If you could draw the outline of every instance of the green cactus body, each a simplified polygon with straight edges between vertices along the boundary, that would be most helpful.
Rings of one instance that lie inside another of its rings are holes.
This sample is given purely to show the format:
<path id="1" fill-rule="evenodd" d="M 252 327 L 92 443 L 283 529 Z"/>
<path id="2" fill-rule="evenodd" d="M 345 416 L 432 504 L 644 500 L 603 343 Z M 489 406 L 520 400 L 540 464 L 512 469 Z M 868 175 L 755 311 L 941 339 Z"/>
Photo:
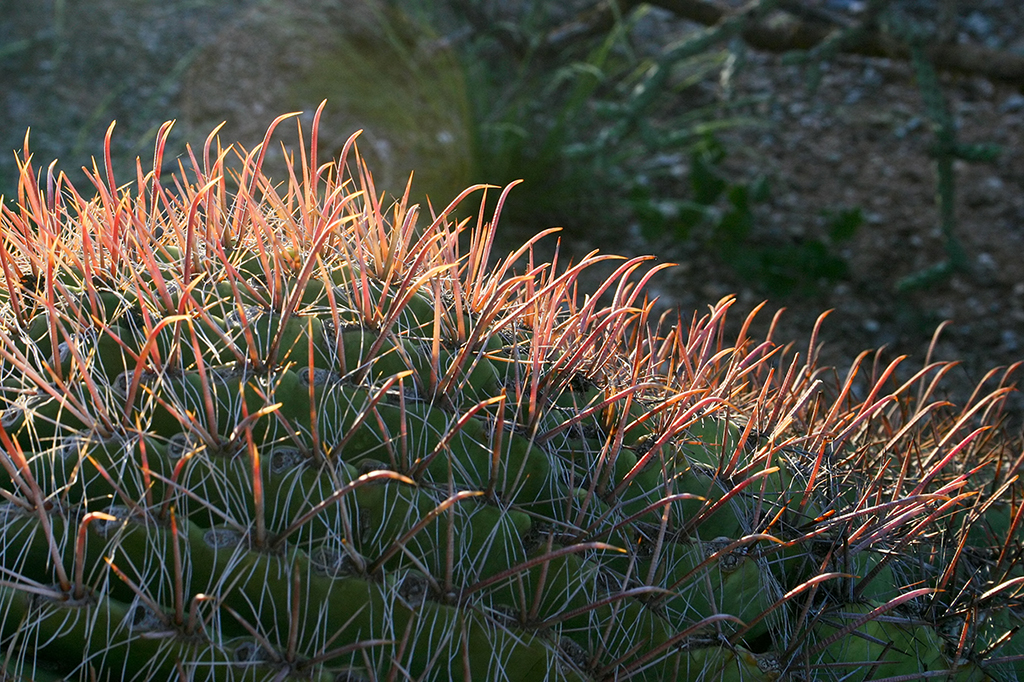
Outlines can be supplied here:
<path id="1" fill-rule="evenodd" d="M 939 639 L 933 629 L 878 620 L 871 620 L 852 631 L 852 636 L 846 637 L 827 646 L 822 653 L 822 663 L 846 669 L 848 673 L 857 670 L 866 671 L 853 673 L 855 680 L 916 674 L 931 671 L 943 671 L 948 669 L 948 665 L 942 655 Z M 819 633 L 825 640 L 838 629 L 843 629 L 860 615 L 870 612 L 875 604 L 851 604 L 838 607 L 834 613 L 823 616 L 821 620 L 830 623 L 820 625 Z"/>

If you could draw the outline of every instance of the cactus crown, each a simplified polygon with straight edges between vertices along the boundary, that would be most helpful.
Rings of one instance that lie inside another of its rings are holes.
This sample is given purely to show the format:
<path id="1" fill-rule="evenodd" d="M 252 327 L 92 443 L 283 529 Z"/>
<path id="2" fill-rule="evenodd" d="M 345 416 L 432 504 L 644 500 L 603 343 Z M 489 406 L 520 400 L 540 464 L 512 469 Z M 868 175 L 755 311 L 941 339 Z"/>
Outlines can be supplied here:
<path id="1" fill-rule="evenodd" d="M 748 335 L 754 312 L 731 343 L 723 331 L 730 298 L 689 322 L 653 317 L 643 258 L 623 259 L 595 293 L 579 295 L 580 274 L 610 257 L 592 253 L 577 264 L 535 263 L 532 241 L 492 261 L 495 226 L 509 189 L 502 191 L 493 217 L 454 223 L 449 216 L 471 187 L 422 227 L 406 196 L 386 210 L 351 139 L 336 162 L 318 163 L 316 126 L 286 183 L 277 186 L 259 170 L 278 119 L 229 184 L 228 155 L 212 135 L 170 181 L 160 173 L 169 126 L 160 129 L 152 172 L 139 171 L 135 187 L 119 187 L 110 170 L 108 130 L 104 168 L 87 172 L 96 196 L 87 200 L 54 167 L 38 178 L 25 148 L 17 206 L 3 208 L 0 352 L 0 565 L 4 679 L 391 680 L 683 680 L 1014 679 L 1022 664 L 1021 459 L 996 427 L 1015 367 L 989 376 L 959 411 L 934 398 L 951 365 L 934 362 L 898 381 L 900 365 L 862 355 L 844 379 L 814 364 L 816 333 L 805 356 Z"/>

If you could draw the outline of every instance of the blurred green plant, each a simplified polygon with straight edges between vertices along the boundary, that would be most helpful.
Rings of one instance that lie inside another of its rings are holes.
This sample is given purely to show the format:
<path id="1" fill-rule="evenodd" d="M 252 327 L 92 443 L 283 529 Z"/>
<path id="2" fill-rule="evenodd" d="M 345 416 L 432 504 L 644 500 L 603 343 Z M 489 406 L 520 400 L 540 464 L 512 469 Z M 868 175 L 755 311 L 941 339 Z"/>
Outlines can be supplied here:
<path id="1" fill-rule="evenodd" d="M 808 10 L 801 2 L 754 1 L 705 28 L 683 34 L 644 31 L 643 21 L 654 11 L 649 4 L 526 0 L 503 4 L 469 0 L 448 0 L 449 18 L 454 18 L 475 96 L 477 180 L 499 184 L 523 177 L 517 200 L 509 205 L 509 221 L 526 230 L 557 223 L 588 225 L 588 239 L 600 241 L 600 231 L 621 236 L 622 224 L 638 224 L 644 238 L 702 239 L 750 282 L 774 294 L 811 293 L 846 276 L 847 267 L 836 247 L 843 240 L 831 233 L 793 243 L 768 245 L 752 207 L 766 188 L 757 180 L 731 178 L 716 166 L 704 145 L 708 134 L 727 127 L 757 125 L 757 119 L 742 114 L 749 102 L 732 99 L 728 81 L 743 64 L 743 29 L 777 6 L 789 11 Z M 928 28 L 904 14 L 895 0 L 868 0 L 859 16 L 841 21 L 824 41 L 810 49 L 789 53 L 784 62 L 804 65 L 811 91 L 820 83 L 821 66 L 867 35 L 878 33 L 908 48 L 933 138 L 930 151 L 935 161 L 938 221 L 943 237 L 945 260 L 902 278 L 897 287 L 903 290 L 930 286 L 955 272 L 969 270 L 969 259 L 956 234 L 954 160 L 991 161 L 1000 151 L 992 145 L 962 144 L 932 64 L 926 59 L 927 47 L 942 41 L 941 26 Z M 692 97 L 696 85 L 717 72 L 721 85 L 715 101 Z M 611 7 L 611 23 L 588 23 L 588 17 Z M 680 183 L 678 168 L 690 160 L 689 182 Z M 424 0 L 403 0 L 423 7 Z"/>
<path id="2" fill-rule="evenodd" d="M 617 15 L 615 23 L 601 34 L 568 40 L 557 50 L 552 50 L 549 36 L 570 16 L 565 5 L 528 0 L 522 3 L 516 15 L 502 19 L 493 8 L 477 2 L 454 2 L 462 22 L 471 28 L 462 44 L 474 112 L 474 152 L 477 180 L 500 185 L 522 178 L 517 200 L 505 208 L 510 221 L 526 227 L 572 222 L 569 216 L 594 216 L 606 210 L 614 178 L 627 165 L 627 151 L 620 149 L 599 156 L 587 148 L 595 131 L 606 124 L 609 103 L 619 97 L 617 93 L 640 62 L 627 41 L 629 30 L 643 14 L 641 10 L 626 17 Z"/>
<path id="3" fill-rule="evenodd" d="M 806 68 L 808 88 L 813 91 L 819 84 L 822 64 L 837 57 L 845 45 L 855 42 L 869 30 L 878 30 L 895 43 L 905 44 L 909 49 L 916 85 L 921 95 L 925 118 L 929 123 L 934 137 L 928 152 L 935 161 L 936 199 L 939 226 L 943 239 L 944 259 L 901 278 L 897 283 L 897 289 L 903 292 L 930 287 L 955 273 L 969 271 L 970 262 L 956 231 L 954 161 L 959 160 L 970 162 L 992 162 L 1001 154 L 1001 147 L 990 143 L 970 144 L 961 142 L 957 135 L 958 125 L 946 101 L 936 69 L 927 56 L 927 48 L 949 38 L 942 34 L 955 17 L 954 3 L 943 3 L 942 8 L 946 16 L 934 26 L 928 26 L 901 12 L 895 0 L 868 0 L 860 20 L 834 32 L 831 37 L 812 49 L 790 53 L 783 63 L 800 64 Z"/>
<path id="4" fill-rule="evenodd" d="M 910 36 L 913 65 L 927 116 L 931 122 L 934 137 L 934 141 L 929 151 L 935 162 L 936 183 L 937 187 L 936 198 L 940 229 L 943 236 L 946 258 L 924 269 L 906 276 L 897 284 L 898 288 L 904 291 L 927 287 L 948 277 L 955 272 L 969 270 L 969 259 L 956 233 L 954 161 L 958 159 L 971 162 L 992 162 L 1002 152 L 996 144 L 965 144 L 957 140 L 957 124 L 946 102 L 934 67 L 925 56 L 923 37 Z"/>
<path id="5" fill-rule="evenodd" d="M 842 208 L 825 214 L 825 238 L 808 237 L 792 240 L 769 239 L 756 234 L 757 207 L 771 200 L 770 182 L 762 176 L 749 181 L 732 181 L 720 166 L 727 156 L 727 149 L 714 136 L 708 136 L 692 149 L 690 157 L 688 198 L 668 201 L 656 199 L 646 186 L 634 185 L 630 198 L 634 213 L 645 237 L 654 241 L 667 235 L 682 240 L 698 240 L 715 253 L 747 282 L 775 296 L 797 295 L 810 296 L 848 276 L 847 263 L 838 252 L 838 247 L 852 238 L 864 220 L 860 208 Z"/>
<path id="6" fill-rule="evenodd" d="M 733 178 L 721 164 L 728 152 L 714 133 L 730 128 L 762 124 L 749 112 L 760 99 L 713 95 L 702 84 L 717 78 L 728 96 L 730 79 L 743 64 L 745 47 L 738 37 L 746 23 L 771 7 L 774 2 L 756 2 L 717 25 L 683 34 L 657 32 L 651 6 L 641 4 L 625 14 L 614 14 L 610 26 L 586 26 L 586 3 L 550 3 L 526 0 L 513 10 L 471 0 L 451 0 L 446 17 L 448 34 L 457 35 L 474 97 L 476 180 L 500 185 L 522 178 L 516 201 L 504 207 L 506 223 L 531 231 L 554 224 L 586 225 L 588 241 L 620 240 L 624 225 L 635 224 L 647 241 L 698 240 L 754 287 L 773 295 L 811 294 L 847 275 L 846 265 L 834 247 L 841 240 L 808 238 L 790 244 L 765 239 L 755 207 L 771 197 L 766 178 Z M 421 12 L 439 11 L 412 0 L 406 0 Z M 679 181 L 688 159 L 688 178 Z"/>

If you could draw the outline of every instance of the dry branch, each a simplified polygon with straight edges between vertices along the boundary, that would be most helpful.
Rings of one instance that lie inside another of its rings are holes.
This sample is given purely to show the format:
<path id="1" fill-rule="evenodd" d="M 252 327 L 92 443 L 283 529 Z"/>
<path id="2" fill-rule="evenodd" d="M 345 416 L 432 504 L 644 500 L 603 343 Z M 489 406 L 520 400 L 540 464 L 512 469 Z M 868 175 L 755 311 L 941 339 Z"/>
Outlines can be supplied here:
<path id="1" fill-rule="evenodd" d="M 1024 86 L 1024 56 L 1001 50 L 996 50 L 973 44 L 936 43 L 926 48 L 927 56 L 938 70 L 982 76 L 991 80 Z M 791 14 L 777 12 L 764 19 L 751 22 L 741 34 L 745 42 L 756 49 L 774 52 L 810 49 L 822 43 L 837 27 L 822 21 L 798 18 Z M 858 38 L 843 45 L 843 53 L 885 58 L 910 61 L 910 49 L 907 44 L 883 32 L 875 30 L 865 32 Z M 708 26 L 717 24 L 730 14 L 731 10 L 709 0 L 651 0 L 650 4 L 667 10 L 682 18 Z M 613 22 L 612 11 L 605 6 L 586 20 L 576 23 L 578 35 L 583 24 L 588 24 L 592 30 L 597 30 L 597 24 Z M 620 9 L 624 13 L 643 3 L 639 0 L 620 0 Z M 573 31 L 559 32 L 563 38 L 574 33 Z"/>

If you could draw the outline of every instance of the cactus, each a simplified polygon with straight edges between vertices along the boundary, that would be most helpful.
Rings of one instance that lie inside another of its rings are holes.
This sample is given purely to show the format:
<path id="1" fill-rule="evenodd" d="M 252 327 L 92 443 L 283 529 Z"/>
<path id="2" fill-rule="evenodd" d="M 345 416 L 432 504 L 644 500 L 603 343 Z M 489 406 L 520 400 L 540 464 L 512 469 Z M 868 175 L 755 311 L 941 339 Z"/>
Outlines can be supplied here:
<path id="1" fill-rule="evenodd" d="M 535 238 L 506 257 L 491 259 L 497 220 L 510 188 L 501 193 L 493 218 L 457 222 L 450 216 L 472 187 L 423 225 L 405 197 L 386 210 L 351 140 L 337 161 L 317 162 L 317 113 L 293 174 L 279 186 L 260 172 L 276 119 L 258 149 L 239 153 L 242 172 L 228 181 L 227 155 L 212 135 L 171 183 L 160 173 L 168 126 L 159 133 L 153 170 L 120 187 L 107 166 L 88 171 L 96 196 L 86 200 L 63 175 L 36 175 L 25 147 L 17 205 L 3 206 L 0 461 L 0 606 L 4 680 L 684 680 L 1017 679 L 1023 664 L 1021 457 L 998 425 L 1014 369 L 993 373 L 959 411 L 933 397 L 950 366 L 935 362 L 897 381 L 901 366 L 860 358 L 844 380 L 815 364 L 815 336 L 805 357 L 748 335 L 750 317 L 735 342 L 724 335 L 730 298 L 689 322 L 667 315 L 656 321 L 643 287 L 660 267 L 625 258 L 593 295 L 577 295 L 580 274 L 606 256 L 559 266 L 534 262 Z"/>

